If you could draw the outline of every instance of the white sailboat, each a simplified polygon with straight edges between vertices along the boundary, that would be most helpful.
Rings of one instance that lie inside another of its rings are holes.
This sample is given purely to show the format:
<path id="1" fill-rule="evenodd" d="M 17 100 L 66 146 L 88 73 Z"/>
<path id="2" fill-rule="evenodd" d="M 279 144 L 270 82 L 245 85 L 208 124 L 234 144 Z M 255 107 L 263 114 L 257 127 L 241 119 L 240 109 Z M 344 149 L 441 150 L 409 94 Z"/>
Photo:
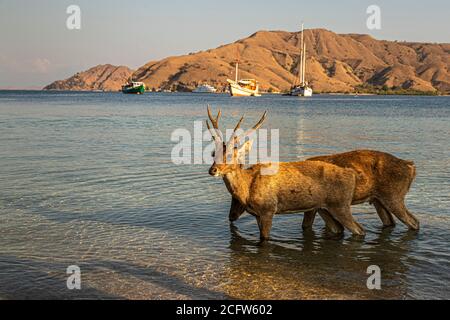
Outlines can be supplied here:
<path id="1" fill-rule="evenodd" d="M 296 78 L 296 80 L 291 88 L 290 95 L 295 96 L 311 97 L 313 95 L 313 91 L 311 87 L 310 88 L 306 79 L 306 45 L 304 41 L 304 26 L 302 23 L 301 40 L 301 52 L 300 59 L 299 74 L 298 79 Z M 301 83 L 297 84 L 297 79 Z"/>
<path id="2" fill-rule="evenodd" d="M 204 85 L 199 85 L 196 89 L 191 92 L 195 93 L 216 93 L 217 91 L 218 90 L 214 87 L 208 84 L 202 84 Z"/>
<path id="3" fill-rule="evenodd" d="M 228 79 L 227 81 L 229 85 L 229 89 L 231 96 L 249 96 L 260 97 L 259 90 L 259 83 L 254 79 L 241 79 L 240 81 L 238 76 L 239 70 L 239 57 L 236 62 L 235 80 Z"/>

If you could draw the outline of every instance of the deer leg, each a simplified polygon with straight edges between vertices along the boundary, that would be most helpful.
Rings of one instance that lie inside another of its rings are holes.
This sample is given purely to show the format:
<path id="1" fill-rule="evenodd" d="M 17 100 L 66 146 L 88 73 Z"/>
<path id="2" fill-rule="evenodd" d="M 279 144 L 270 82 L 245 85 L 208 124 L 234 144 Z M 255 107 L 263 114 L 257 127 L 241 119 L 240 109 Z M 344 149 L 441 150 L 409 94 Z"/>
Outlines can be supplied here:
<path id="1" fill-rule="evenodd" d="M 319 210 L 319 214 L 324 221 L 325 221 L 326 227 L 328 230 L 335 234 L 340 234 L 344 232 L 344 227 L 337 221 L 332 217 L 330 213 L 325 210 L 321 210 L 323 209 Z"/>
<path id="2" fill-rule="evenodd" d="M 269 240 L 270 236 L 270 232 L 272 227 L 273 215 L 271 214 L 264 214 L 266 215 L 258 216 L 256 217 L 260 231 L 260 237 L 261 241 L 264 241 Z"/>
<path id="3" fill-rule="evenodd" d="M 232 222 L 237 221 L 242 215 L 245 211 L 245 207 L 237 200 L 233 197 L 232 199 L 230 211 L 229 216 L 229 221 Z"/>
<path id="4" fill-rule="evenodd" d="M 330 208 L 328 210 L 333 217 L 335 219 L 346 228 L 351 231 L 354 235 L 365 236 L 365 231 L 361 225 L 355 221 L 355 220 L 352 215 L 350 206 L 346 206 L 348 207 Z"/>
<path id="5" fill-rule="evenodd" d="M 309 211 L 304 213 L 304 217 L 302 227 L 305 230 L 311 229 L 315 220 L 316 214 L 317 213 L 316 210 L 312 210 L 314 211 Z"/>
<path id="6" fill-rule="evenodd" d="M 408 210 L 405 205 L 403 200 L 399 201 L 393 200 L 383 203 L 383 204 L 388 211 L 395 216 L 412 230 L 419 230 L 420 228 L 420 224 L 417 218 L 412 215 Z"/>
<path id="7" fill-rule="evenodd" d="M 382 221 L 383 225 L 385 228 L 390 227 L 394 227 L 396 224 L 394 218 L 392 214 L 386 210 L 379 200 L 375 199 L 373 202 L 373 204 L 375 207 L 378 215 Z"/>

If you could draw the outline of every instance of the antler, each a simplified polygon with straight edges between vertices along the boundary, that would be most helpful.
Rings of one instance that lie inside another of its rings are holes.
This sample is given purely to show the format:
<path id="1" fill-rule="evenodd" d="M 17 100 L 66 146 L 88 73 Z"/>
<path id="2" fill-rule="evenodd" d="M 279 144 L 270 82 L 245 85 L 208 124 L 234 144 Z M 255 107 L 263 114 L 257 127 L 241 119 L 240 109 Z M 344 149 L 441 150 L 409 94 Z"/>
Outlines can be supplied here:
<path id="1" fill-rule="evenodd" d="M 229 149 L 230 147 L 233 148 L 236 143 L 239 143 L 239 137 L 237 136 L 237 132 L 240 128 L 242 123 L 243 123 L 245 116 L 246 115 L 242 116 L 238 123 L 234 129 L 231 137 L 228 144 Z"/>
<path id="2" fill-rule="evenodd" d="M 251 129 L 249 130 L 243 135 L 244 137 L 252 134 L 253 132 L 258 130 L 262 126 L 266 119 L 267 115 L 267 111 L 265 111 L 263 115 L 256 125 Z"/>
<path id="3" fill-rule="evenodd" d="M 213 139 L 217 142 L 220 142 L 222 139 L 220 135 L 218 135 L 218 132 L 220 132 L 219 126 L 219 122 L 221 115 L 222 114 L 220 109 L 219 108 L 218 114 L 216 118 L 213 117 L 211 110 L 210 105 L 208 105 L 207 108 L 209 120 L 210 120 L 213 126 L 213 128 L 211 128 L 209 123 L 207 119 L 206 121 L 207 127 L 211 134 Z"/>
<path id="4" fill-rule="evenodd" d="M 241 118 L 234 130 L 227 147 L 228 150 L 232 150 L 235 146 L 236 144 L 240 144 L 240 139 L 244 139 L 248 136 L 249 136 L 259 129 L 263 124 L 266 119 L 267 114 L 267 110 L 265 112 L 261 118 L 255 126 L 247 131 L 243 134 L 241 135 L 237 135 L 237 130 L 241 128 L 240 127 L 244 119 L 244 116 Z"/>
<path id="5" fill-rule="evenodd" d="M 266 119 L 267 115 L 267 110 L 255 126 L 247 131 L 241 135 L 236 135 L 241 126 L 246 116 L 242 116 L 233 131 L 233 133 L 227 145 L 227 150 L 232 150 L 236 144 L 239 144 L 241 139 L 251 135 L 261 127 Z M 210 124 L 207 119 L 206 122 L 207 127 L 211 134 L 213 139 L 218 143 L 223 142 L 225 148 L 225 143 L 222 138 L 220 134 L 219 121 L 222 114 L 220 108 L 217 115 L 218 116 L 214 118 L 212 114 L 210 105 L 208 105 L 207 108 L 209 120 L 211 121 L 213 127 L 211 128 Z"/>

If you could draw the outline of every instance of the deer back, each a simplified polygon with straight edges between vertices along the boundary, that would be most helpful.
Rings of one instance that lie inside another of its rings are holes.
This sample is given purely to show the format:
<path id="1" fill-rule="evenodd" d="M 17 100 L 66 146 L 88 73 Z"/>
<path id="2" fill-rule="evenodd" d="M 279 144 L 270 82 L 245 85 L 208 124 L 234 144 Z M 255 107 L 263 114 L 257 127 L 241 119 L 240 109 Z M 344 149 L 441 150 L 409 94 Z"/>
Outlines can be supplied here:
<path id="1" fill-rule="evenodd" d="M 250 169 L 253 173 L 253 180 L 250 189 L 249 201 L 248 206 L 253 209 L 270 210 L 280 213 L 300 211 L 334 206 L 349 205 L 353 198 L 356 180 L 356 175 L 354 170 L 339 167 L 329 163 L 317 161 L 307 161 L 305 162 L 280 163 L 277 174 L 271 175 L 265 175 L 261 174 L 263 165 L 259 165 Z"/>
<path id="2" fill-rule="evenodd" d="M 350 168 L 356 171 L 357 177 L 354 199 L 354 203 L 364 202 L 370 200 L 375 197 L 380 197 L 393 194 L 403 196 L 409 191 L 410 187 L 416 176 L 416 170 L 413 162 L 400 159 L 386 153 L 368 150 L 360 150 L 340 154 L 310 158 L 308 161 L 322 161 L 334 164 L 341 167 Z"/>

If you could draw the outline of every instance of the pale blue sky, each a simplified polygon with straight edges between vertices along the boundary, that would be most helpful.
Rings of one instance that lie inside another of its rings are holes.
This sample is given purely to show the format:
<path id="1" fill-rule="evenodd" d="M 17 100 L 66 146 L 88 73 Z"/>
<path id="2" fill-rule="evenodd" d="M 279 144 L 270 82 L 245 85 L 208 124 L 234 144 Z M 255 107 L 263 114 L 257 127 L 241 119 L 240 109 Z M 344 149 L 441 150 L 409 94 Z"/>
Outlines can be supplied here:
<path id="1" fill-rule="evenodd" d="M 297 31 L 302 19 L 308 28 L 325 28 L 338 33 L 366 33 L 380 39 L 428 42 L 450 42 L 450 0 L 411 1 L 403 0 L 371 0 L 311 1 L 293 0 L 259 1 L 171 0 L 167 1 L 145 0 L 126 1 L 122 0 L 32 0 L 0 0 L 0 88 L 11 87 L 41 87 L 55 80 L 66 78 L 74 73 L 98 64 L 108 63 L 136 68 L 151 60 L 212 48 L 246 37 L 258 30 L 278 30 Z M 82 28 L 79 32 L 66 29 L 66 8 L 72 4 L 80 6 L 82 14 Z M 366 9 L 372 3 L 382 8 L 382 29 L 377 31 L 368 30 L 366 26 Z"/>

